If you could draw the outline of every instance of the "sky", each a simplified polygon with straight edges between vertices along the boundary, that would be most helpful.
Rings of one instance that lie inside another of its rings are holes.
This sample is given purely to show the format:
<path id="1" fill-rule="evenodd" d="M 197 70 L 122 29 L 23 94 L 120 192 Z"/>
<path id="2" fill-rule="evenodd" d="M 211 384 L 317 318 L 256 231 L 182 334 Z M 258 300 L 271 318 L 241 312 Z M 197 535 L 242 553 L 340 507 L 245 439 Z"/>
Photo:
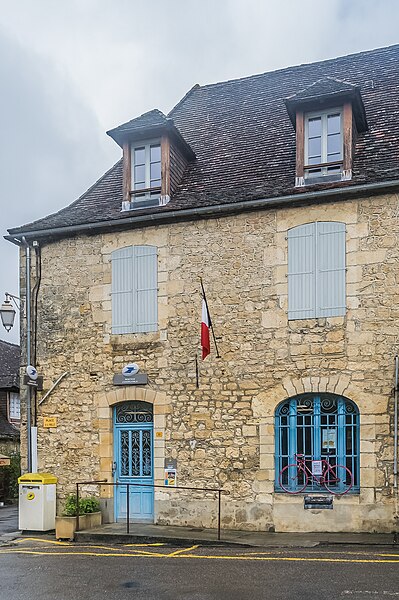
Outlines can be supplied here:
<path id="1" fill-rule="evenodd" d="M 398 43 L 399 2 L 392 0 L 283 0 L 277 3 L 266 0 L 22 0 L 0 0 L 0 304 L 6 291 L 19 296 L 17 247 L 4 240 L 7 230 L 47 215 L 71 203 L 121 157 L 120 149 L 104 132 L 153 108 L 168 112 L 191 87 L 236 78 Z M 18 342 L 18 327 L 7 333 L 0 323 L 0 338 L 14 343 Z"/>

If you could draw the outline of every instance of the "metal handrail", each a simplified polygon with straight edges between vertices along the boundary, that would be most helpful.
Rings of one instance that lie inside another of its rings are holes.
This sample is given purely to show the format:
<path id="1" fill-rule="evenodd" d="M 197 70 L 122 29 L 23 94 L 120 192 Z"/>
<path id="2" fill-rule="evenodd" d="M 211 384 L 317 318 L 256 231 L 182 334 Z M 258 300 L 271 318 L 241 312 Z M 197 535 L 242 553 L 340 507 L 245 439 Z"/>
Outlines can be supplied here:
<path id="1" fill-rule="evenodd" d="M 224 494 L 228 495 L 230 493 L 226 490 L 223 490 L 219 488 L 206 488 L 187 486 L 168 486 L 157 484 L 126 483 L 122 482 L 109 482 L 106 480 L 95 480 L 91 481 L 86 481 L 76 482 L 76 503 L 77 507 L 76 524 L 76 531 L 79 532 L 79 486 L 84 485 L 95 485 L 126 486 L 127 496 L 127 502 L 126 506 L 127 510 L 127 525 L 126 534 L 130 533 L 130 486 L 160 488 L 168 490 L 180 489 L 184 490 L 195 491 L 214 492 L 218 494 L 218 515 L 217 540 L 220 541 L 221 537 L 221 495 Z"/>

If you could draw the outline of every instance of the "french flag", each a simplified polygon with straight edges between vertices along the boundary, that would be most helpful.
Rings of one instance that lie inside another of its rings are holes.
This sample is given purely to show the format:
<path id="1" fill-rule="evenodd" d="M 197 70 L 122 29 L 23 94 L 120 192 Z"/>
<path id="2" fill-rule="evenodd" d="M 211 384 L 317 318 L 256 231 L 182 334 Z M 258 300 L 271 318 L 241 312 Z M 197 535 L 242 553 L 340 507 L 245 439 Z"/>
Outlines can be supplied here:
<path id="1" fill-rule="evenodd" d="M 202 304 L 202 309 L 201 332 L 202 359 L 203 361 L 210 353 L 210 336 L 209 332 L 210 324 L 210 319 L 208 310 L 206 302 L 203 297 Z"/>

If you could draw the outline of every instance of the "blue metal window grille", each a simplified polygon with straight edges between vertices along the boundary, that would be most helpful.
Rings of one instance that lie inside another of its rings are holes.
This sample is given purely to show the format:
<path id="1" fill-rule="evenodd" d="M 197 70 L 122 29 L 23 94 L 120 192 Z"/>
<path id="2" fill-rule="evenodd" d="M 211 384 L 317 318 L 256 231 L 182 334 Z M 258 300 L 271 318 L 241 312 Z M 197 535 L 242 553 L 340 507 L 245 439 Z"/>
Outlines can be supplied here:
<path id="1" fill-rule="evenodd" d="M 359 492 L 359 412 L 357 406 L 349 399 L 331 394 L 306 394 L 286 400 L 277 407 L 275 415 L 275 438 L 276 442 L 275 463 L 276 476 L 275 481 L 275 491 L 283 491 L 279 485 L 279 473 L 286 465 L 296 463 L 295 454 L 304 454 L 307 466 L 311 469 L 311 461 L 327 459 L 331 466 L 338 464 L 344 465 L 352 472 L 354 483 L 351 492 Z M 305 491 L 325 492 L 324 487 L 310 481 Z"/>

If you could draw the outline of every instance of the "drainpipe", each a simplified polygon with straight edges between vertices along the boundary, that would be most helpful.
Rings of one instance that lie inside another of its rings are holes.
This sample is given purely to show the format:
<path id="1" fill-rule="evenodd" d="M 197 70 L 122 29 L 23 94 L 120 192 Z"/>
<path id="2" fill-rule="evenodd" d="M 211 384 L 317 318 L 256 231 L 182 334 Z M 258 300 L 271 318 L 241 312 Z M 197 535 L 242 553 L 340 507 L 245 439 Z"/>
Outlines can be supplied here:
<path id="1" fill-rule="evenodd" d="M 31 365 L 31 283 L 30 279 L 31 269 L 31 264 L 30 247 L 24 235 L 22 241 L 24 245 L 26 254 L 25 267 L 25 274 L 26 286 L 25 290 L 26 306 L 26 349 L 27 365 Z M 32 472 L 32 459 L 31 418 L 31 386 L 27 385 L 27 396 L 27 464 L 28 472 Z"/>
<path id="2" fill-rule="evenodd" d="M 395 357 L 395 378 L 394 401 L 394 463 L 393 467 L 394 477 L 394 488 L 397 492 L 398 484 L 398 394 L 399 372 L 399 358 L 397 354 Z"/>

